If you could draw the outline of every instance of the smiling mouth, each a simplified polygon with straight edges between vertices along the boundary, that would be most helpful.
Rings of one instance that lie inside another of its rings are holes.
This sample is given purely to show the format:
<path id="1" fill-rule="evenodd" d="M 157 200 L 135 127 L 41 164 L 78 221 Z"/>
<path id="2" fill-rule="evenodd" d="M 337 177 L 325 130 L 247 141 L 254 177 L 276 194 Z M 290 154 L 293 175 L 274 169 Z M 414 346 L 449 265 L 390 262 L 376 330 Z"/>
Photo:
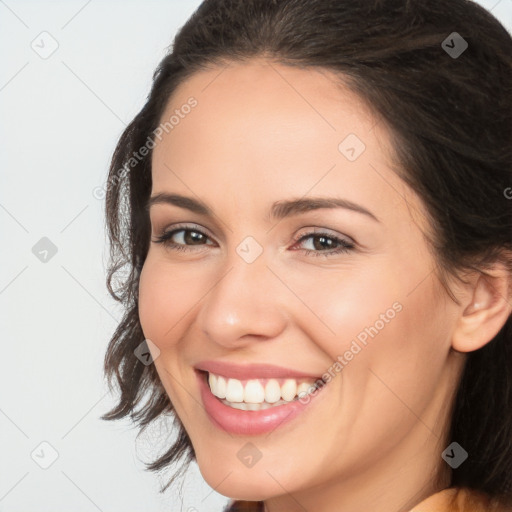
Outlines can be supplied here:
<path id="1" fill-rule="evenodd" d="M 326 383 L 320 378 L 316 379 L 306 378 L 260 378 L 243 380 L 224 376 L 205 371 L 200 371 L 207 383 L 212 394 L 220 400 L 223 404 L 232 408 L 247 411 L 257 411 L 281 406 L 304 399 L 309 400 L 309 395 L 317 390 Z"/>

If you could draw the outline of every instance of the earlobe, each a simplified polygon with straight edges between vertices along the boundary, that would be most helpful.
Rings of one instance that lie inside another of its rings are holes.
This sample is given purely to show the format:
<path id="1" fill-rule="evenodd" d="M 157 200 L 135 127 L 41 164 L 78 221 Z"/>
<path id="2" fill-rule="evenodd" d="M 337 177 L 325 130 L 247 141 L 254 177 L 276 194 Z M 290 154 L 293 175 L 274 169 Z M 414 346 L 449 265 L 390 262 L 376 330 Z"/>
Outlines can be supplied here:
<path id="1" fill-rule="evenodd" d="M 511 284 L 511 275 L 504 266 L 498 266 L 484 274 L 480 274 L 469 290 L 465 304 L 461 304 L 461 312 L 452 336 L 452 349 L 461 352 L 469 352 L 477 350 L 487 344 L 496 336 L 512 313 L 512 301 L 510 296 Z"/>

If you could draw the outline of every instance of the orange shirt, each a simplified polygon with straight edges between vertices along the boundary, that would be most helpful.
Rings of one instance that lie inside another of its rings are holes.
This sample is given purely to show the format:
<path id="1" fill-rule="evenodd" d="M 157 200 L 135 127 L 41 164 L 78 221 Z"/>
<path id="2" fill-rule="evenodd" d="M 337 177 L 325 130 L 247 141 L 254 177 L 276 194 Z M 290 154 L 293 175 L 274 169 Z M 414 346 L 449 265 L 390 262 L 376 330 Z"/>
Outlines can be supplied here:
<path id="1" fill-rule="evenodd" d="M 448 488 L 430 496 L 414 507 L 409 512 L 512 512 L 512 507 L 499 507 L 493 500 L 483 493 L 468 489 L 462 488 Z M 264 512 L 263 502 L 252 502 L 236 501 L 229 504 L 225 512 Z"/>
<path id="2" fill-rule="evenodd" d="M 463 488 L 457 488 L 451 487 L 432 495 L 414 507 L 410 512 L 512 512 L 512 507 L 506 507 L 500 506 L 486 494 L 474 490 Z"/>

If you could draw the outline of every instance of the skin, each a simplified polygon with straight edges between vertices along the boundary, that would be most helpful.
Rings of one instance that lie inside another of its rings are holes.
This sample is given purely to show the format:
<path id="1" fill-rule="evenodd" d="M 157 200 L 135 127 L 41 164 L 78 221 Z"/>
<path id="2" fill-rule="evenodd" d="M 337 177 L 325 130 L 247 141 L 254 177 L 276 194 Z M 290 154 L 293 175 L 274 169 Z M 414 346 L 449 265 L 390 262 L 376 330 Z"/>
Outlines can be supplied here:
<path id="1" fill-rule="evenodd" d="M 503 302 L 491 309 L 492 288 L 476 277 L 465 286 L 452 284 L 461 303 L 450 300 L 433 270 L 435 262 L 422 232 L 429 230 L 421 201 L 391 169 L 389 133 L 364 104 L 327 71 L 293 68 L 260 59 L 197 72 L 174 92 L 163 119 L 194 96 L 199 104 L 156 144 L 152 159 L 152 195 L 167 191 L 203 200 L 216 215 L 207 217 L 170 204 L 154 204 L 150 211 L 153 239 L 182 222 L 207 234 L 202 242 L 185 241 L 181 230 L 172 241 L 188 245 L 189 251 L 180 251 L 152 242 L 140 277 L 139 314 L 144 333 L 161 351 L 154 362 L 159 376 L 191 440 L 202 476 L 217 492 L 236 499 L 264 500 L 267 511 L 406 511 L 430 495 L 449 485 L 449 468 L 440 455 L 450 442 L 446 435 L 452 401 L 467 352 L 489 342 L 511 312 Z M 193 365 L 210 358 L 237 363 L 270 363 L 322 376 L 350 346 L 355 337 L 398 301 L 403 309 L 323 388 L 304 413 L 269 434 L 248 437 L 231 435 L 213 425 L 204 411 Z M 277 221 L 267 218 L 274 201 L 324 195 L 348 199 L 370 210 L 381 222 L 357 212 L 339 208 L 310 211 Z M 353 251 L 325 256 L 330 250 L 311 237 L 298 241 L 313 228 L 356 243 Z M 365 151 L 352 163 L 338 150 L 339 143 L 352 132 L 367 145 Z M 235 250 L 247 236 L 252 236 L 264 251 L 249 265 Z M 263 457 L 251 468 L 244 467 L 236 453 L 249 441 L 261 451 Z"/>

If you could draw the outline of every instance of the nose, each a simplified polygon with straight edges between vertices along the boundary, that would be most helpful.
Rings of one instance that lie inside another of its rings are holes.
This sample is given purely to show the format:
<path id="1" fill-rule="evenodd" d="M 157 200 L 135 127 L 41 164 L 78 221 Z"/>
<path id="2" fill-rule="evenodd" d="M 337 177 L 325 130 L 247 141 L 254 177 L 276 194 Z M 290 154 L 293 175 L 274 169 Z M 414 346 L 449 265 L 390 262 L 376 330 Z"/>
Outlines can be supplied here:
<path id="1" fill-rule="evenodd" d="M 288 319 L 286 300 L 289 304 L 290 297 L 286 295 L 286 288 L 267 266 L 267 261 L 262 255 L 250 264 L 245 261 L 235 253 L 215 280 L 210 291 L 205 297 L 196 319 L 202 332 L 213 342 L 228 348 L 239 348 L 255 341 L 262 341 L 276 338 L 286 327 Z"/>

